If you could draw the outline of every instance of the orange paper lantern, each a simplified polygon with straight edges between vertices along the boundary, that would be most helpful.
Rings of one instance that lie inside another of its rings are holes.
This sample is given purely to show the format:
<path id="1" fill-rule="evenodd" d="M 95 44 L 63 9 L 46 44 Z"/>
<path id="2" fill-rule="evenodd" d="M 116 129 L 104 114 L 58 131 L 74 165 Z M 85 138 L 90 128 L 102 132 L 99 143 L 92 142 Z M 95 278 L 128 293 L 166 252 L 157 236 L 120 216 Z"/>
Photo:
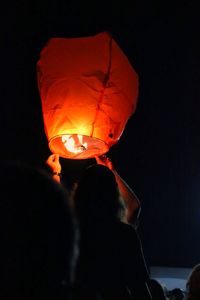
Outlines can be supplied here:
<path id="1" fill-rule="evenodd" d="M 101 155 L 107 152 L 113 144 L 117 143 L 122 133 L 129 118 L 135 112 L 138 95 L 138 76 L 126 57 L 120 48 L 109 33 L 104 32 L 91 37 L 75 38 L 52 38 L 42 50 L 40 54 L 40 58 L 37 64 L 38 76 L 38 83 L 42 106 L 43 116 L 45 131 L 49 143 L 49 147 L 52 153 L 57 153 L 62 157 L 74 159 L 83 159 Z"/>

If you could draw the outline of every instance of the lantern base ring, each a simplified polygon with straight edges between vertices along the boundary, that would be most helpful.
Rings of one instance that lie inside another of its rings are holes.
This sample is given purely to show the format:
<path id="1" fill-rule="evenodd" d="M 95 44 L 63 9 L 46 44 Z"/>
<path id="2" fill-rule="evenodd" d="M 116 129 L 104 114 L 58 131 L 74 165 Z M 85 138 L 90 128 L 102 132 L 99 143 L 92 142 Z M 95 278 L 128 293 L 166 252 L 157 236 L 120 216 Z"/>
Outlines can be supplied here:
<path id="1" fill-rule="evenodd" d="M 54 137 L 50 139 L 49 143 L 49 147 L 52 153 L 60 154 L 59 155 L 60 157 L 72 159 L 84 159 L 93 158 L 97 156 L 100 156 L 108 152 L 109 148 L 107 144 L 102 140 L 97 138 L 85 135 L 77 134 L 63 134 Z"/>

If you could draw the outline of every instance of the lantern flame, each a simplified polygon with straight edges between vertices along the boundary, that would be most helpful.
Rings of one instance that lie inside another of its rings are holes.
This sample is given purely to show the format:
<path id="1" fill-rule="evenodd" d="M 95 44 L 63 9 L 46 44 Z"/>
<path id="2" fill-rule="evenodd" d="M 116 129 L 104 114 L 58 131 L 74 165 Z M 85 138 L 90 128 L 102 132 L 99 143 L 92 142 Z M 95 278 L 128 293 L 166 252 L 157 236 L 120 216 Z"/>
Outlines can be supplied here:
<path id="1" fill-rule="evenodd" d="M 80 153 L 86 150 L 87 150 L 87 142 L 83 142 L 83 136 L 79 134 L 77 135 L 63 135 L 62 137 L 62 141 L 65 147 L 69 152 L 76 153 Z"/>

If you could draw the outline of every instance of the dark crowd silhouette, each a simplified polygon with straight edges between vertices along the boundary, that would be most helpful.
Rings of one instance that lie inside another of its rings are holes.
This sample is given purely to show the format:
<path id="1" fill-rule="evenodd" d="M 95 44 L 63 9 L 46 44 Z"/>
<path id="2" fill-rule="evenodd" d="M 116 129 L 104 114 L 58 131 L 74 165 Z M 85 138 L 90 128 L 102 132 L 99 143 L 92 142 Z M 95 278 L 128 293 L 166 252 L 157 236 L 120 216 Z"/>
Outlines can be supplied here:
<path id="1" fill-rule="evenodd" d="M 169 290 L 158 281 L 151 277 L 140 237 L 137 228 L 139 223 L 141 204 L 134 192 L 120 176 L 114 168 L 111 160 L 105 156 L 96 158 L 96 162 L 87 167 L 71 189 L 67 188 L 62 181 L 62 168 L 57 154 L 51 154 L 46 161 L 47 169 L 31 166 L 22 162 L 10 161 L 1 161 L 0 217 L 1 227 L 1 268 L 0 299 L 13 299 L 40 300 L 44 299 L 55 300 L 65 299 L 76 300 L 180 300 L 200 300 L 200 265 L 196 264 L 187 279 L 185 292 L 178 288 Z"/>
<path id="2" fill-rule="evenodd" d="M 50 175 L 43 170 L 29 166 L 19 162 L 13 162 L 1 162 L 0 217 L 1 246 L 0 267 L 1 276 L 0 299 L 69 299 L 69 294 L 74 274 L 74 267 L 78 253 L 78 227 L 70 204 L 68 192 L 60 185 L 55 182 Z"/>

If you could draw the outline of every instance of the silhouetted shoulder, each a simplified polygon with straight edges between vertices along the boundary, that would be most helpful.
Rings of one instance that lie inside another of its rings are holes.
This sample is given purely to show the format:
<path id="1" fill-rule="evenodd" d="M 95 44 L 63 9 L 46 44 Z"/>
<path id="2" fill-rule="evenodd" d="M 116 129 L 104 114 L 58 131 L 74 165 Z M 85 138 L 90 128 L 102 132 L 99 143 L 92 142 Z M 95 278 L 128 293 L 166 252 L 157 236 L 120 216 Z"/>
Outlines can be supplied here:
<path id="1" fill-rule="evenodd" d="M 121 240 L 124 240 L 124 242 L 129 244 L 133 243 L 135 248 L 135 245 L 141 246 L 140 238 L 139 237 L 135 229 L 132 225 L 125 223 L 118 221 L 120 222 L 116 222 L 116 224 L 115 224 L 117 232 L 120 237 Z"/>

